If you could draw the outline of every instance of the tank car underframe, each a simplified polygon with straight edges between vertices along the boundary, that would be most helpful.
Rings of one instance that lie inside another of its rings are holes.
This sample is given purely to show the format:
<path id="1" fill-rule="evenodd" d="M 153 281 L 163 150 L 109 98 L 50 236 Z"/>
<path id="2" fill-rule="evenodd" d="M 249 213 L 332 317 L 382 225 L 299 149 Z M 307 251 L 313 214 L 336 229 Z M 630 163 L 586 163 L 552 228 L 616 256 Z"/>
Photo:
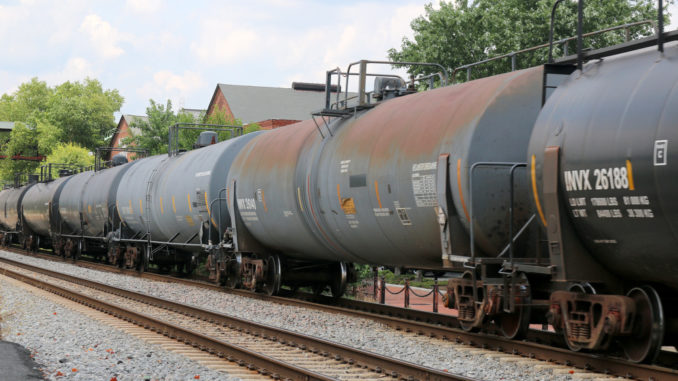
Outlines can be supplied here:
<path id="1" fill-rule="evenodd" d="M 238 206 L 233 197 L 230 201 L 229 209 L 231 213 L 231 226 L 226 231 L 219 245 L 209 245 L 208 250 L 207 267 L 210 279 L 220 284 L 233 288 L 245 288 L 254 291 L 262 291 L 270 295 L 280 294 L 282 285 L 294 292 L 301 287 L 310 287 L 315 294 L 320 294 L 329 289 L 332 296 L 338 298 L 345 292 L 347 285 L 355 279 L 355 272 L 351 263 L 341 262 L 310 262 L 287 257 L 277 251 L 265 247 L 252 237 L 246 228 L 239 212 Z M 232 187 L 234 195 L 236 185 L 234 181 Z"/>

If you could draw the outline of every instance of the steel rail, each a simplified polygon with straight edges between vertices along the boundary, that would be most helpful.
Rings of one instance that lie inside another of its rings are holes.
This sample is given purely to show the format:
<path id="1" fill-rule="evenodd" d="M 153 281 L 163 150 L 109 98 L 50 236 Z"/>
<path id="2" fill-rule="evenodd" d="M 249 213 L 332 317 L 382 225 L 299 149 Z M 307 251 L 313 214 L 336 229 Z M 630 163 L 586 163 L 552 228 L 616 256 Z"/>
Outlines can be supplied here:
<path id="1" fill-rule="evenodd" d="M 458 329 L 456 317 L 374 303 L 343 299 L 336 300 L 328 297 L 317 298 L 312 295 L 301 295 L 310 300 L 300 300 L 292 297 L 270 296 L 242 290 L 227 289 L 208 283 L 145 272 L 141 273 L 133 270 L 124 270 L 114 267 L 119 272 L 167 282 L 173 282 L 216 290 L 250 298 L 284 304 L 322 310 L 329 312 L 361 317 L 379 322 L 395 329 L 487 349 L 526 357 L 601 373 L 608 374 L 634 379 L 652 380 L 656 381 L 678 379 L 678 369 L 655 365 L 635 364 L 621 359 L 600 354 L 581 352 L 574 352 L 564 347 L 562 336 L 550 332 L 531 330 L 528 335 L 529 341 L 518 341 L 506 339 L 500 336 L 468 332 Z M 678 353 L 662 352 L 659 362 L 674 365 L 678 362 Z M 85 267 L 101 269 L 112 266 L 86 262 Z M 50 259 L 54 256 L 44 256 Z"/>
<path id="2" fill-rule="evenodd" d="M 344 361 L 358 368 L 363 368 L 398 379 L 439 381 L 448 380 L 472 381 L 473 379 L 406 362 L 295 332 L 265 325 L 223 314 L 111 286 L 101 283 L 1 258 L 1 262 L 76 284 L 202 320 L 209 323 L 243 331 L 250 335 L 265 338 L 313 352 L 320 352 L 325 357 L 331 357 L 338 361 Z M 229 353 L 236 359 L 255 365 L 260 370 L 271 371 L 292 379 L 327 380 L 331 378 L 291 365 L 289 372 L 284 369 L 285 363 L 267 357 L 238 346 L 234 346 L 190 330 L 157 320 L 151 317 L 89 297 L 77 292 L 8 270 L 3 269 L 11 276 L 26 282 L 39 284 L 41 288 L 46 287 L 51 291 L 75 300 L 81 303 L 125 318 L 136 324 L 188 343 L 210 353 L 218 353 L 220 357 L 227 357 Z"/>

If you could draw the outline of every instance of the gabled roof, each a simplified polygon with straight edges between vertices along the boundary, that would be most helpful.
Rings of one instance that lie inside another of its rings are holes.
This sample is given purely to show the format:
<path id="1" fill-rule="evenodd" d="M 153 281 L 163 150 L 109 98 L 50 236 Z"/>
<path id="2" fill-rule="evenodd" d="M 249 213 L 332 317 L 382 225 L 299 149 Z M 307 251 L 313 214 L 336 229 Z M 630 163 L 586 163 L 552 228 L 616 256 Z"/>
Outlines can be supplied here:
<path id="1" fill-rule="evenodd" d="M 130 128 L 130 131 L 135 135 L 141 134 L 141 130 L 137 127 L 133 127 L 132 125 L 133 123 L 143 121 L 148 122 L 148 117 L 146 116 L 141 116 L 129 114 L 123 114 L 118 124 L 118 129 L 123 118 L 125 119 Z"/>
<path id="2" fill-rule="evenodd" d="M 306 120 L 311 118 L 311 113 L 324 108 L 325 96 L 325 91 L 303 91 L 286 88 L 218 84 L 217 88 L 222 92 L 235 118 L 240 119 L 244 124 L 272 119 Z"/>
<path id="3" fill-rule="evenodd" d="M 178 113 L 179 114 L 187 114 L 192 115 L 193 119 L 197 122 L 201 122 L 203 121 L 199 118 L 205 114 L 207 110 L 201 109 L 199 109 L 181 108 Z"/>

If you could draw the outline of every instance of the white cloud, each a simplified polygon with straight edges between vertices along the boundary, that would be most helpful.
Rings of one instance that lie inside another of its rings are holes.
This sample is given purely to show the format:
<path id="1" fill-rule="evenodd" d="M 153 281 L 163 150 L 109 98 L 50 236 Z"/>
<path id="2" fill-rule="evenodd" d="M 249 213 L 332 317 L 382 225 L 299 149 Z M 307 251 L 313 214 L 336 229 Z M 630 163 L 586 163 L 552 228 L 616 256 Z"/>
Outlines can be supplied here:
<path id="1" fill-rule="evenodd" d="M 126 8 L 136 13 L 147 14 L 157 12 L 161 8 L 162 4 L 162 0 L 126 0 Z"/>
<path id="2" fill-rule="evenodd" d="M 255 30 L 242 25 L 236 25 L 230 22 L 224 22 L 220 16 L 216 18 L 204 21 L 202 24 L 200 36 L 197 42 L 191 43 L 191 50 L 202 60 L 207 64 L 213 64 L 211 65 L 230 63 L 237 59 L 241 60 L 248 59 L 253 54 L 261 51 L 263 42 Z"/>
<path id="3" fill-rule="evenodd" d="M 40 76 L 40 79 L 45 80 L 50 85 L 56 85 L 68 81 L 79 81 L 89 77 L 94 78 L 97 76 L 97 72 L 93 68 L 90 62 L 84 58 L 80 57 L 73 57 L 68 60 L 63 68 L 58 71 L 44 74 Z"/>
<path id="4" fill-rule="evenodd" d="M 203 86 L 205 83 L 201 75 L 198 73 L 190 71 L 184 71 L 183 75 L 177 75 L 168 70 L 164 70 L 155 73 L 153 77 L 156 84 L 160 86 L 166 91 L 177 91 L 189 93 Z"/>
<path id="5" fill-rule="evenodd" d="M 153 80 L 145 82 L 142 87 L 137 90 L 137 94 L 147 99 L 153 99 L 157 101 L 162 102 L 167 99 L 171 99 L 175 110 L 184 106 L 186 97 L 191 95 L 198 91 L 205 91 L 207 84 L 200 73 L 186 70 L 180 75 L 168 70 L 162 70 L 153 74 Z"/>
<path id="6" fill-rule="evenodd" d="M 124 50 L 118 46 L 123 37 L 118 30 L 109 23 L 103 20 L 97 14 L 90 14 L 85 17 L 80 27 L 79 31 L 86 33 L 95 50 L 104 58 L 114 58 L 123 54 Z"/>

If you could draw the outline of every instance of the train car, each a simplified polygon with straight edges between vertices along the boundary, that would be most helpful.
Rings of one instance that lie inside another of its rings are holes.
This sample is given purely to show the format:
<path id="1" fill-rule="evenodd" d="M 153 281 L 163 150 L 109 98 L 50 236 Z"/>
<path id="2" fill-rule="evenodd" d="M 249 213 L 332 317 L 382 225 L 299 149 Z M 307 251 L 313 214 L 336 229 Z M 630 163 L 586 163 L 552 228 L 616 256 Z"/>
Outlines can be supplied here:
<path id="1" fill-rule="evenodd" d="M 127 265 L 135 265 L 153 263 L 163 268 L 179 265 L 185 272 L 191 272 L 196 263 L 197 253 L 204 252 L 207 246 L 221 241 L 222 234 L 230 225 L 229 211 L 225 201 L 226 193 L 226 177 L 231 163 L 246 143 L 262 133 L 249 134 L 174 155 L 162 155 L 140 160 L 121 178 L 116 197 L 118 210 L 125 228 L 116 243 L 124 253 Z"/>
<path id="2" fill-rule="evenodd" d="M 345 272 L 346 264 L 351 262 L 438 269 L 444 266 L 437 213 L 439 187 L 450 213 L 455 234 L 450 255 L 466 253 L 469 246 L 468 230 L 470 189 L 467 169 L 476 161 L 519 162 L 524 160 L 531 131 L 540 110 L 542 68 L 534 68 L 397 98 L 360 112 L 350 118 L 336 118 L 327 126 L 332 136 L 322 136 L 312 120 L 276 130 L 249 143 L 235 162 L 229 175 L 229 183 L 235 190 L 231 193 L 245 228 L 264 247 L 285 253 L 287 259 L 282 282 L 296 282 L 290 276 L 299 278 L 302 267 L 308 271 L 306 277 L 343 278 L 331 282 L 334 294 L 341 294 L 348 278 L 335 271 Z M 476 225 L 475 242 L 483 253 L 499 253 L 509 240 L 505 226 L 508 216 L 509 183 L 504 176 L 508 168 L 484 168 L 476 174 L 473 195 Z M 516 193 L 515 224 L 520 225 L 528 219 L 528 194 Z M 324 274 L 317 266 L 308 266 L 308 261 L 328 264 L 327 269 L 339 275 Z M 436 185 L 436 175 L 446 179 Z"/>
<path id="3" fill-rule="evenodd" d="M 108 243 L 114 231 L 119 228 L 120 221 L 116 209 L 116 194 L 121 178 L 137 162 L 129 163 L 116 156 L 115 166 L 94 171 L 88 171 L 70 176 L 70 180 L 63 186 L 54 202 L 58 211 L 53 217 L 53 223 L 58 233 L 54 240 L 54 248 L 56 253 L 61 256 L 76 258 L 83 252 L 96 257 L 107 257 L 111 263 L 118 263 L 120 259 Z"/>
<path id="4" fill-rule="evenodd" d="M 43 245 L 49 248 L 54 233 L 53 228 L 55 227 L 51 223 L 55 217 L 55 213 L 58 213 L 58 208 L 54 205 L 62 188 L 71 178 L 70 176 L 60 178 L 53 181 L 37 183 L 27 190 L 23 198 L 21 210 L 25 224 L 23 232 L 26 240 L 24 246 L 30 250 L 36 250 Z"/>
<path id="5" fill-rule="evenodd" d="M 528 160 L 531 165 L 532 195 L 537 215 L 548 241 L 550 264 L 555 267 L 552 282 L 569 284 L 569 289 L 552 293 L 550 299 L 550 322 L 564 331 L 567 342 L 574 349 L 604 349 L 615 336 L 621 337 L 627 358 L 637 361 L 655 358 L 662 344 L 674 344 L 676 309 L 674 301 L 678 288 L 678 203 L 673 196 L 678 192 L 677 148 L 678 134 L 678 45 L 671 43 L 660 53 L 653 47 L 588 63 L 582 71 L 575 72 L 556 91 L 539 116 L 530 143 Z"/>
<path id="6" fill-rule="evenodd" d="M 5 229 L 2 233 L 3 237 L 2 242 L 5 244 L 16 242 L 20 243 L 25 246 L 26 243 L 22 234 L 22 227 L 21 210 L 23 197 L 30 188 L 36 184 L 34 182 L 20 187 L 8 189 L 2 192 L 2 197 L 0 197 L 0 221 Z"/>

